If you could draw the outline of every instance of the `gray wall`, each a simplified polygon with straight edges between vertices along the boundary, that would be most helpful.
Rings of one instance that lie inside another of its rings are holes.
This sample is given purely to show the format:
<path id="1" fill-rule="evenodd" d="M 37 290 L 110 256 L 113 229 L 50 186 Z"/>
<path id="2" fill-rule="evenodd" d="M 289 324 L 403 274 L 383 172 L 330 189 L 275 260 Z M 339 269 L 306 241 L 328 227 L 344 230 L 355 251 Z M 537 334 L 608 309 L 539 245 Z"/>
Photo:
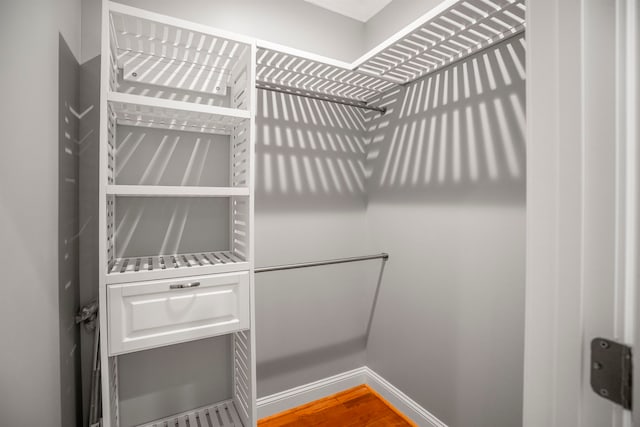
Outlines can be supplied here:
<path id="1" fill-rule="evenodd" d="M 359 255 L 369 252 L 365 214 L 364 171 L 365 150 L 360 112 L 351 108 L 260 90 L 257 122 L 256 229 L 256 265 L 261 266 Z M 365 365 L 364 337 L 376 279 L 369 274 L 377 271 L 379 263 L 374 261 L 359 265 L 347 265 L 260 274 L 256 278 L 256 307 L 258 396 L 263 396 Z"/>
<path id="2" fill-rule="evenodd" d="M 3 342 L 0 360 L 0 426 L 55 426 L 61 424 L 58 282 L 58 97 L 59 30 L 77 59 L 80 52 L 80 0 L 30 0 L 0 3 L 0 54 L 3 59 L 0 69 L 3 96 L 0 105 L 0 125 L 3 130 L 3 151 L 0 157 L 0 229 L 1 242 L 0 267 L 3 272 L 3 281 L 0 287 L 0 332 Z"/>
<path id="3" fill-rule="evenodd" d="M 505 42 L 403 89 L 390 93 L 384 101 L 392 111 L 371 121 L 369 138 L 368 223 L 375 246 L 392 254 L 385 274 L 367 353 L 368 365 L 451 427 L 508 427 L 521 425 L 524 319 L 525 239 L 524 40 L 520 37 Z"/>

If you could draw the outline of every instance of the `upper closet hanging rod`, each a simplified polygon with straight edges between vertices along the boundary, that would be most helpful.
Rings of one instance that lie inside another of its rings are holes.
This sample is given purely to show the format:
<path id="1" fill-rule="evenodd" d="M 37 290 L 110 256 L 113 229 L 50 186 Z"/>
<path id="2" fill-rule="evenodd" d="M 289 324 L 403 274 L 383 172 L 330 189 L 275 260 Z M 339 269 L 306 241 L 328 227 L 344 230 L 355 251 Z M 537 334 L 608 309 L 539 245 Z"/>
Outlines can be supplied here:
<path id="1" fill-rule="evenodd" d="M 387 111 L 386 107 L 377 107 L 369 105 L 367 103 L 349 100 L 350 99 L 331 97 L 318 94 L 313 94 L 270 84 L 269 85 L 259 82 L 255 84 L 257 89 L 269 91 L 313 99 L 316 99 L 328 102 L 360 108 L 379 112 L 383 114 Z"/>
<path id="2" fill-rule="evenodd" d="M 255 273 L 267 272 L 285 270 L 320 266 L 336 264 L 355 262 L 377 259 L 382 259 L 387 262 L 390 254 L 384 253 L 380 253 L 380 254 L 351 257 L 328 260 L 312 262 L 306 262 L 302 263 L 281 265 L 255 268 Z"/>

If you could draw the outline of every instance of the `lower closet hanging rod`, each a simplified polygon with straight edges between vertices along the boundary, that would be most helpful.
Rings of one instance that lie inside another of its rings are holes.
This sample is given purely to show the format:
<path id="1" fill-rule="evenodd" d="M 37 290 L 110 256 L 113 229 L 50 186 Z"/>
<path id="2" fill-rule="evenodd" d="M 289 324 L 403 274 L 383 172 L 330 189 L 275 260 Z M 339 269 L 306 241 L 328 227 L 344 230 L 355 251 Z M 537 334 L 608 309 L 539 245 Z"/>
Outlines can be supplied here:
<path id="1" fill-rule="evenodd" d="M 255 268 L 255 273 L 269 272 L 276 271 L 312 267 L 345 263 L 356 262 L 377 259 L 382 259 L 387 262 L 390 254 L 384 253 L 379 254 L 335 259 L 320 261 L 289 264 Z"/>
<path id="2" fill-rule="evenodd" d="M 322 95 L 315 95 L 307 93 L 304 93 L 282 87 L 263 84 L 264 83 L 256 83 L 256 88 L 262 90 L 269 91 L 302 97 L 313 99 L 344 105 L 380 112 L 382 115 L 387 111 L 387 107 L 378 107 L 367 105 L 366 103 L 362 103 L 346 99 L 330 97 Z"/>

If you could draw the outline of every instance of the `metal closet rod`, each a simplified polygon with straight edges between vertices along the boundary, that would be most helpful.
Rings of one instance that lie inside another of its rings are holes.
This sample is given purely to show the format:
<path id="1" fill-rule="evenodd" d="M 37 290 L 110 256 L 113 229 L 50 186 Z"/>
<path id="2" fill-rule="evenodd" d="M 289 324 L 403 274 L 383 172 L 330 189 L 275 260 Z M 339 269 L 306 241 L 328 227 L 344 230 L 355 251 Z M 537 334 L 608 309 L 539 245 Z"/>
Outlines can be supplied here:
<path id="1" fill-rule="evenodd" d="M 344 105 L 380 112 L 382 115 L 387 111 L 387 107 L 377 107 L 369 105 L 363 102 L 352 101 L 345 98 L 336 98 L 318 94 L 316 95 L 306 92 L 300 92 L 296 90 L 292 90 L 278 86 L 267 85 L 260 83 L 256 83 L 256 88 L 262 90 L 269 91 L 313 99 Z"/>
<path id="2" fill-rule="evenodd" d="M 363 261 L 377 259 L 382 259 L 386 262 L 389 257 L 389 253 L 381 253 L 379 254 L 369 255 L 334 259 L 328 260 L 290 264 L 254 268 L 255 273 L 269 272 L 276 271 L 321 266 L 346 263 Z"/>

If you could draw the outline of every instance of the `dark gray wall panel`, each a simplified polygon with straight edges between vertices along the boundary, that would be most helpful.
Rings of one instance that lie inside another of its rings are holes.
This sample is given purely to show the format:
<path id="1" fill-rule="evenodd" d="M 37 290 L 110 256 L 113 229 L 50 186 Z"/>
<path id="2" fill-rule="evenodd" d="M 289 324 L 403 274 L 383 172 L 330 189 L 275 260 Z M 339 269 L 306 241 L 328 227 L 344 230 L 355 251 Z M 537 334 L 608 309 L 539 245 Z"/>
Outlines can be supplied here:
<path id="1" fill-rule="evenodd" d="M 61 419 L 64 426 L 78 425 L 82 417 L 80 337 L 79 328 L 74 321 L 80 298 L 78 259 L 79 216 L 78 205 L 78 151 L 79 119 L 77 113 L 79 102 L 79 84 L 80 66 L 61 34 L 59 40 L 59 103 L 58 112 L 59 116 L 58 191 L 58 289 L 60 340 Z"/>
<path id="2" fill-rule="evenodd" d="M 98 232 L 97 228 L 98 214 L 98 170 L 99 126 L 100 70 L 100 56 L 83 63 L 80 67 L 79 85 L 80 91 L 80 99 L 78 112 L 81 116 L 79 123 L 78 155 L 79 159 L 79 261 L 80 298 L 80 305 L 83 306 L 98 299 Z M 91 376 L 93 368 L 94 334 L 84 328 L 80 329 L 82 372 L 83 425 L 87 425 L 89 408 Z"/>

